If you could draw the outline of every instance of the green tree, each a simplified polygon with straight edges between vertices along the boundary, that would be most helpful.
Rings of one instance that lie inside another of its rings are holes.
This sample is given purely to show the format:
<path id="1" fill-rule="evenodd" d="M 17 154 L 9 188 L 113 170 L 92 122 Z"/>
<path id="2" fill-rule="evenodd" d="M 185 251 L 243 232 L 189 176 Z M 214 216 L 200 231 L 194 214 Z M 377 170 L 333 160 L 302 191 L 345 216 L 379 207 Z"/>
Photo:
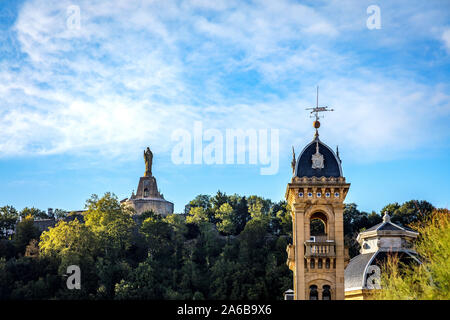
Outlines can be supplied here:
<path id="1" fill-rule="evenodd" d="M 145 219 L 140 229 L 140 231 L 144 236 L 146 240 L 149 253 L 156 259 L 164 259 L 169 257 L 172 253 L 172 249 L 173 249 L 171 240 L 172 234 L 172 229 L 170 225 L 159 217 L 151 218 L 152 217 Z"/>
<path id="2" fill-rule="evenodd" d="M 41 233 L 39 245 L 41 255 L 56 257 L 64 261 L 63 270 L 69 265 L 74 264 L 78 264 L 83 260 L 88 260 L 92 263 L 99 250 L 99 243 L 94 234 L 87 226 L 76 219 L 68 222 L 60 221 L 54 227 Z"/>
<path id="3" fill-rule="evenodd" d="M 435 209 L 431 203 L 424 201 L 411 200 L 402 204 L 402 206 L 396 211 L 394 213 L 391 219 L 394 223 L 398 223 L 404 226 L 408 226 L 411 224 L 421 220 L 427 219 L 431 214 L 434 209 Z"/>
<path id="4" fill-rule="evenodd" d="M 82 269 L 81 278 L 82 285 L 81 290 L 70 290 L 70 292 L 63 286 L 57 295 L 62 299 L 74 299 L 87 298 L 89 294 L 94 294 L 98 286 L 98 277 L 95 265 L 95 261 L 101 252 L 99 240 L 89 227 L 77 219 L 68 222 L 60 221 L 52 228 L 42 233 L 39 244 L 40 252 L 40 257 L 48 258 L 58 266 L 58 275 L 65 274 L 69 265 L 77 265 Z"/>
<path id="5" fill-rule="evenodd" d="M 151 261 L 148 260 L 139 264 L 138 267 L 131 271 L 127 279 L 123 279 L 115 285 L 115 299 L 131 299 L 133 300 L 144 299 L 150 300 L 155 299 L 163 299 L 165 290 L 162 285 L 158 280 L 157 275 L 158 272 L 152 266 Z"/>
<path id="6" fill-rule="evenodd" d="M 95 269 L 99 279 L 97 291 L 96 298 L 101 299 L 110 299 L 114 297 L 117 284 L 131 272 L 130 266 L 124 261 L 115 261 L 107 258 L 99 257 L 95 264 Z"/>
<path id="7" fill-rule="evenodd" d="M 43 211 L 39 209 L 33 207 L 31 208 L 26 207 L 20 211 L 20 217 L 24 218 L 28 216 L 30 216 L 34 218 L 35 219 L 45 219 L 49 218 L 47 214 Z"/>
<path id="8" fill-rule="evenodd" d="M 8 239 L 12 236 L 11 235 L 10 231 L 14 229 L 17 222 L 19 218 L 19 215 L 17 211 L 14 207 L 10 206 L 4 206 L 0 208 L 0 239 Z"/>
<path id="9" fill-rule="evenodd" d="M 270 200 L 266 199 L 253 195 L 248 198 L 248 203 L 249 211 L 251 218 L 266 217 L 270 216 L 269 215 L 270 210 L 272 206 L 272 202 Z"/>
<path id="10" fill-rule="evenodd" d="M 161 217 L 152 210 L 149 210 L 144 212 L 139 215 L 139 220 L 142 222 L 148 218 L 157 219 Z"/>
<path id="11" fill-rule="evenodd" d="M 381 209 L 381 215 L 384 215 L 386 213 L 390 215 L 392 217 L 395 213 L 400 207 L 400 205 L 396 202 L 388 204 Z"/>
<path id="12" fill-rule="evenodd" d="M 222 253 L 220 257 L 211 268 L 211 276 L 212 280 L 211 287 L 211 295 L 213 299 L 220 300 L 225 300 L 230 299 L 234 284 L 235 280 L 235 275 L 239 273 L 240 269 L 237 261 L 233 261 L 226 258 Z"/>
<path id="13" fill-rule="evenodd" d="M 262 217 L 258 217 L 249 221 L 240 236 L 240 244 L 238 261 L 240 265 L 241 272 L 236 275 L 236 283 L 240 283 L 238 288 L 233 288 L 233 291 L 240 290 L 240 298 L 255 300 L 268 298 L 268 294 L 264 278 L 266 274 L 266 265 L 268 257 L 270 253 L 269 239 L 267 231 L 269 227 L 268 219 Z"/>
<path id="14" fill-rule="evenodd" d="M 162 220 L 165 222 L 169 224 L 175 233 L 175 234 L 181 236 L 180 240 L 184 240 L 184 235 L 188 232 L 185 219 L 184 219 L 182 215 L 176 214 L 169 214 Z"/>
<path id="15" fill-rule="evenodd" d="M 234 211 L 230 204 L 227 203 L 223 203 L 216 212 L 215 217 L 218 221 L 217 226 L 218 230 L 224 234 L 228 235 L 233 234 L 236 230 L 237 229 L 234 223 Z"/>
<path id="16" fill-rule="evenodd" d="M 214 212 L 218 210 L 223 204 L 228 202 L 228 195 L 227 197 L 226 193 L 223 193 L 219 190 L 215 196 L 211 198 L 210 197 L 211 206 L 212 204 L 212 209 Z"/>
<path id="17" fill-rule="evenodd" d="M 208 195 L 199 195 L 189 202 L 189 206 L 192 208 L 193 207 L 201 207 L 206 211 L 210 209 L 211 209 L 211 197 Z"/>
<path id="18" fill-rule="evenodd" d="M 427 219 L 435 208 L 432 204 L 426 201 L 410 200 L 400 205 L 396 203 L 386 205 L 381 211 L 382 214 L 387 213 L 391 216 L 391 221 L 397 224 L 404 226 L 408 226 L 412 224 L 421 220 Z"/>
<path id="19" fill-rule="evenodd" d="M 64 218 L 68 216 L 68 212 L 64 210 L 60 209 L 55 209 L 53 212 L 54 216 L 56 219 L 60 219 Z"/>
<path id="20" fill-rule="evenodd" d="M 13 241 L 4 239 L 0 239 L 0 257 L 5 257 L 3 258 L 9 259 L 15 256 L 16 250 L 15 246 Z"/>
<path id="21" fill-rule="evenodd" d="M 208 216 L 204 208 L 202 207 L 192 207 L 187 217 L 186 218 L 186 222 L 188 223 L 192 223 L 199 224 L 204 222 L 208 222 L 209 220 Z"/>
<path id="22" fill-rule="evenodd" d="M 121 206 L 116 196 L 110 193 L 106 193 L 100 200 L 97 195 L 93 195 L 86 203 L 87 210 L 84 216 L 85 224 L 96 236 L 99 239 L 101 247 L 107 256 L 119 256 L 124 254 L 125 250 L 129 248 L 131 244 L 132 232 L 135 223 L 132 217 L 133 212 L 130 207 Z"/>
<path id="23" fill-rule="evenodd" d="M 272 232 L 277 235 L 282 235 L 280 234 L 288 235 L 292 235 L 292 218 L 290 208 L 286 201 L 281 201 L 274 204 L 270 210 L 271 214 L 271 222 L 270 224 Z"/>
<path id="24" fill-rule="evenodd" d="M 5 275 L 8 280 L 7 282 L 0 285 L 6 293 L 6 297 L 11 300 L 48 299 L 54 296 L 60 285 L 59 277 L 56 274 L 55 265 L 53 265 L 46 259 L 32 259 L 28 257 L 22 257 L 18 259 L 14 258 L 7 261 L 5 267 L 1 273 Z"/>
<path id="25" fill-rule="evenodd" d="M 39 251 L 38 240 L 34 239 L 30 241 L 30 242 L 27 246 L 25 252 L 25 257 L 30 257 L 35 258 L 39 257 Z"/>
<path id="26" fill-rule="evenodd" d="M 15 233 L 13 239 L 17 252 L 23 255 L 25 251 L 26 246 L 30 243 L 31 240 L 39 238 L 40 233 L 38 229 L 34 224 L 34 220 L 32 216 L 27 216 L 18 223 L 17 222 Z"/>
<path id="27" fill-rule="evenodd" d="M 366 212 L 358 210 L 356 203 L 352 203 L 348 204 L 345 204 L 343 216 L 344 216 L 344 241 L 346 246 L 349 250 L 349 254 L 351 258 L 359 254 L 360 247 L 358 242 L 356 240 L 358 233 L 379 223 L 382 221 L 382 217 L 374 212 L 370 214 Z"/>
<path id="28" fill-rule="evenodd" d="M 242 197 L 236 194 L 229 196 L 229 203 L 232 207 L 234 211 L 233 219 L 233 223 L 235 227 L 234 234 L 240 234 L 245 227 L 246 224 L 251 218 L 249 211 L 248 204 L 246 197 Z"/>
<path id="29" fill-rule="evenodd" d="M 0 300 L 5 300 L 9 298 L 11 284 L 13 279 L 8 275 L 7 269 L 6 258 L 2 257 L 0 257 Z"/>
<path id="30" fill-rule="evenodd" d="M 423 220 L 413 225 L 413 228 L 417 230 L 420 234 L 420 238 L 416 244 L 416 250 L 422 260 L 423 264 L 414 264 L 406 265 L 399 263 L 394 256 L 390 257 L 383 269 L 381 281 L 382 290 L 380 290 L 374 295 L 374 299 L 395 300 L 450 300 L 450 210 L 444 209 L 435 211 Z"/>

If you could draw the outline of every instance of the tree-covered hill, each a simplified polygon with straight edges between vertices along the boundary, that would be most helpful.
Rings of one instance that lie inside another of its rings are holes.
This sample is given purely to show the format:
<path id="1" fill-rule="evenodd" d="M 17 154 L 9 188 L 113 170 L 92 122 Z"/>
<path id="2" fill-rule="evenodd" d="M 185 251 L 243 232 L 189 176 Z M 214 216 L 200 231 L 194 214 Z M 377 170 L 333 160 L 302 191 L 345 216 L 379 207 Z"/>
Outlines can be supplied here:
<path id="1" fill-rule="evenodd" d="M 187 205 L 188 211 L 184 214 L 174 214 L 164 217 L 147 212 L 138 217 L 128 208 L 121 206 L 116 196 L 107 192 L 101 199 L 95 195 L 86 201 L 86 210 L 82 217 L 75 215 L 65 219 L 59 219 L 55 226 L 41 234 L 34 226 L 33 220 L 45 216 L 44 212 L 34 208 L 26 208 L 18 213 L 11 205 L 0 208 L 0 229 L 2 233 L 0 243 L 0 299 L 231 299 L 235 300 L 272 299 L 282 299 L 284 291 L 292 287 L 292 274 L 286 265 L 286 247 L 291 241 L 292 225 L 290 211 L 285 201 L 276 202 L 256 196 L 227 195 L 219 191 L 215 196 L 199 195 Z M 360 212 L 355 204 L 347 204 L 344 213 L 345 240 L 352 257 L 360 250 L 354 240 L 358 232 L 381 221 L 381 214 Z M 416 221 L 431 210 L 432 206 L 425 201 L 410 201 L 401 205 L 389 204 L 385 208 L 397 223 L 407 224 Z M 69 265 L 78 265 L 81 270 L 81 290 L 68 290 L 66 284 L 66 272 Z M 15 235 L 7 233 L 17 222 Z M 58 218 L 64 217 L 64 211 L 58 210 Z M 23 219 L 17 223 L 20 215 Z"/>

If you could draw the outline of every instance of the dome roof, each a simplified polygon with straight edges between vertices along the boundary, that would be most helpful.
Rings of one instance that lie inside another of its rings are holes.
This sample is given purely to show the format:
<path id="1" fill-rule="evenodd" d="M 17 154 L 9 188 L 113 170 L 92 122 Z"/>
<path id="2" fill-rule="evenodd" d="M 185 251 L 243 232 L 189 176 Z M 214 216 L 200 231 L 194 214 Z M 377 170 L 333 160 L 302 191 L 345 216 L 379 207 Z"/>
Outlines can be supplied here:
<path id="1" fill-rule="evenodd" d="M 352 258 L 345 269 L 344 276 L 345 280 L 344 285 L 346 291 L 361 289 L 366 289 L 370 288 L 368 281 L 372 271 L 368 268 L 371 266 L 377 266 L 381 268 L 387 262 L 389 255 L 395 255 L 399 260 L 399 262 L 408 265 L 414 263 L 420 263 L 418 256 L 415 252 L 404 250 L 398 251 L 378 251 L 365 254 L 361 254 Z"/>
<path id="2" fill-rule="evenodd" d="M 345 290 L 349 291 L 357 289 L 370 289 L 371 287 L 368 278 L 372 272 L 368 267 L 376 265 L 381 268 L 387 260 L 389 255 L 395 255 L 401 263 L 407 264 L 414 263 L 421 263 L 418 255 L 407 240 L 414 240 L 419 234 L 414 231 L 409 231 L 391 222 L 389 216 L 386 212 L 382 222 L 360 233 L 356 239 L 361 246 L 361 254 L 353 258 L 349 263 L 345 269 Z"/>
<path id="3" fill-rule="evenodd" d="M 298 177 L 339 177 L 343 176 L 342 172 L 341 163 L 340 159 L 336 155 L 327 145 L 323 143 L 316 137 L 313 141 L 306 146 L 300 154 L 296 162 L 295 171 L 294 175 Z M 312 160 L 317 151 L 321 155 L 323 156 L 323 166 L 318 166 L 314 167 Z"/>

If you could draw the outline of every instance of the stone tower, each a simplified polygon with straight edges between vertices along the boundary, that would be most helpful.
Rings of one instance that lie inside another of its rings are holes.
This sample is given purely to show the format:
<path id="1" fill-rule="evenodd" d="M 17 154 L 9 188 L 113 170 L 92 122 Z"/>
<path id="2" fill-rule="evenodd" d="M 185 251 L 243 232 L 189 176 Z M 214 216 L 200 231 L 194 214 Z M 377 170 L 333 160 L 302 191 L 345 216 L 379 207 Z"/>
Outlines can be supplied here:
<path id="1" fill-rule="evenodd" d="M 159 192 L 156 179 L 152 174 L 153 154 L 148 147 L 144 152 L 144 157 L 146 169 L 143 177 L 140 177 L 136 194 L 133 192 L 130 198 L 122 200 L 121 202 L 132 207 L 136 212 L 137 216 L 147 211 L 152 211 L 157 214 L 165 216 L 173 213 L 174 207 L 173 203 L 165 200 L 163 195 Z"/>
<path id="2" fill-rule="evenodd" d="M 286 198 L 291 208 L 293 223 L 293 243 L 287 247 L 288 257 L 287 265 L 293 271 L 294 279 L 294 300 L 344 300 L 344 272 L 346 256 L 344 245 L 343 214 L 344 206 L 343 202 L 350 187 L 343 176 L 338 150 L 336 153 L 319 139 L 318 130 L 320 126 L 318 119 L 318 112 L 332 110 L 317 107 L 312 110 L 317 114 L 314 124 L 316 131 L 314 139 L 305 147 L 296 160 L 294 155 L 293 164 L 293 175 L 291 182 L 287 184 Z"/>

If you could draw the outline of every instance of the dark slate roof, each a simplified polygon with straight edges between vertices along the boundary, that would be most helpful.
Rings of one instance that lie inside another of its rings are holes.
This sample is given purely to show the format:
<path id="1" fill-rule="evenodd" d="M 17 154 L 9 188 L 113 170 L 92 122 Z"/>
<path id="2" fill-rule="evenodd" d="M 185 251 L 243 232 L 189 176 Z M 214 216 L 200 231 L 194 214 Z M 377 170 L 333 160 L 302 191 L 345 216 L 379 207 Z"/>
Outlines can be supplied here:
<path id="1" fill-rule="evenodd" d="M 378 230 L 394 230 L 392 231 L 399 230 L 405 230 L 403 229 L 399 226 L 389 222 L 385 223 L 384 225 L 380 226 Z"/>
<path id="2" fill-rule="evenodd" d="M 376 230 L 382 225 L 385 223 L 383 222 L 380 223 L 375 225 L 363 231 L 364 232 Z"/>
<path id="3" fill-rule="evenodd" d="M 391 254 L 395 254 L 399 257 L 399 262 L 405 264 L 418 263 L 419 259 L 418 255 L 414 252 L 402 250 L 402 251 L 387 252 L 385 251 L 378 251 L 373 253 L 361 254 L 355 257 L 350 261 L 345 270 L 344 277 L 345 275 L 345 289 L 348 290 L 353 288 L 355 289 L 359 288 L 359 289 L 367 287 L 367 277 L 366 270 L 369 265 L 377 265 L 381 267 L 387 260 L 388 256 Z"/>
<path id="4" fill-rule="evenodd" d="M 317 138 L 317 140 L 314 140 L 306 146 L 300 154 L 297 160 L 295 171 L 295 176 L 302 177 L 338 177 L 342 176 L 342 170 L 340 161 L 336 155 L 328 146 L 323 143 Z M 316 141 L 318 141 L 319 147 L 319 153 L 324 156 L 324 169 L 312 169 L 312 155 L 316 153 Z"/>
<path id="5" fill-rule="evenodd" d="M 382 222 L 370 228 L 365 230 L 365 231 L 382 230 L 403 230 L 405 229 L 391 222 Z"/>
<path id="6" fill-rule="evenodd" d="M 365 273 L 365 269 L 368 264 L 376 252 L 375 253 L 361 254 L 351 259 L 345 270 L 344 277 L 345 275 L 345 289 L 356 288 L 361 288 L 363 283 L 363 277 Z"/>
<path id="7" fill-rule="evenodd" d="M 414 232 L 418 233 L 417 232 L 417 231 L 411 229 L 403 226 L 398 225 L 390 221 L 385 221 L 387 222 L 382 222 L 369 228 L 362 232 L 365 232 L 377 230 L 383 231 L 386 230 L 398 231 L 403 230 Z"/>

